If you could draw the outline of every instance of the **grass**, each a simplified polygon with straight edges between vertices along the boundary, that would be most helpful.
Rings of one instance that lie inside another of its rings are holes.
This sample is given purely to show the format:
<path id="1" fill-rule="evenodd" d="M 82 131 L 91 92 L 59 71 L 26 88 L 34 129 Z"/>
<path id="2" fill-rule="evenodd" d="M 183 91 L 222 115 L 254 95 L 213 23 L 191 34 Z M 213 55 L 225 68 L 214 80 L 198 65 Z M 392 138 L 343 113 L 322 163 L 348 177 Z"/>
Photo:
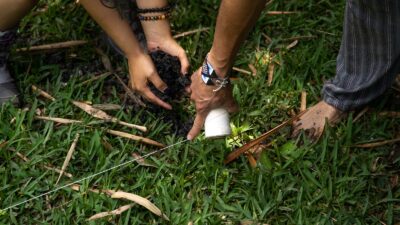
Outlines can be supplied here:
<path id="1" fill-rule="evenodd" d="M 194 142 L 179 145 L 148 158 L 157 168 L 145 167 L 135 163 L 90 179 L 82 184 L 84 191 L 76 192 L 66 188 L 48 196 L 4 212 L 0 217 L 0 224 L 87 224 L 86 219 L 99 212 L 110 211 L 129 203 L 86 191 L 91 188 L 122 190 L 147 197 L 171 219 L 169 223 L 137 205 L 121 215 L 95 221 L 90 224 L 188 224 L 189 220 L 196 224 L 237 224 L 246 220 L 268 224 L 398 224 L 400 220 L 400 189 L 395 180 L 400 170 L 399 145 L 388 145 L 373 149 L 352 148 L 354 144 L 379 139 L 390 139 L 399 135 L 400 120 L 380 117 L 377 112 L 390 108 L 390 95 L 386 95 L 374 104 L 374 108 L 357 122 L 353 122 L 353 114 L 336 128 L 329 128 L 318 143 L 312 144 L 302 138 L 290 140 L 288 128 L 272 138 L 273 145 L 264 152 L 256 168 L 251 168 L 245 156 L 226 166 L 222 160 L 232 148 L 243 144 L 287 119 L 289 110 L 300 108 L 300 92 L 305 89 L 308 93 L 308 105 L 318 102 L 323 81 L 334 75 L 336 56 L 340 42 L 344 2 L 324 0 L 286 1 L 275 1 L 269 6 L 270 10 L 300 11 L 292 15 L 268 16 L 264 13 L 238 55 L 235 66 L 246 69 L 249 62 L 257 66 L 258 77 L 236 74 L 239 78 L 235 83 L 234 94 L 242 108 L 232 119 L 236 136 L 226 140 L 206 141 L 202 137 Z M 19 86 L 28 110 L 17 109 L 8 104 L 0 108 L 0 142 L 9 141 L 0 151 L 0 207 L 3 208 L 55 188 L 58 174 L 41 168 L 43 164 L 51 164 L 60 169 L 76 133 L 80 134 L 78 145 L 67 171 L 74 175 L 73 179 L 61 178 L 61 185 L 132 159 L 131 153 L 147 154 L 155 148 L 105 134 L 105 128 L 113 128 L 136 134 L 141 133 L 110 124 L 96 124 L 89 127 L 80 125 L 59 126 L 53 123 L 33 120 L 36 110 L 45 110 L 46 115 L 83 120 L 87 123 L 94 121 L 91 117 L 75 108 L 69 103 L 70 99 L 104 103 L 98 94 L 103 92 L 104 81 L 97 81 L 85 86 L 77 86 L 81 82 L 88 79 L 90 74 L 105 72 L 93 44 L 54 53 L 25 54 L 12 53 L 12 69 L 20 81 Z M 64 0 L 44 1 L 21 24 L 19 46 L 77 39 L 96 40 L 100 31 L 80 6 Z M 175 33 L 214 25 L 219 1 L 210 0 L 196 1 L 178 1 L 173 20 L 173 29 Z M 112 114 L 125 121 L 146 124 L 151 131 L 145 136 L 169 145 L 184 139 L 173 136 L 168 125 L 144 111 L 134 115 L 125 109 Z M 197 34 L 180 39 L 181 45 L 187 50 L 194 70 L 200 65 L 211 44 L 213 32 Z M 258 57 L 275 52 L 280 65 L 276 65 L 273 85 L 268 87 L 266 83 L 268 67 Z M 51 103 L 30 92 L 30 84 L 36 84 L 54 95 L 58 100 Z M 292 42 L 286 38 L 314 35 L 313 39 L 300 39 L 298 45 L 287 51 L 277 51 Z M 126 75 L 126 64 L 116 57 L 112 57 L 113 64 L 122 68 Z M 115 90 L 109 103 L 122 104 Z M 31 161 L 23 162 L 14 152 L 25 154 Z M 266 43 L 262 33 L 272 37 L 272 43 Z M 194 113 L 192 106 L 186 106 L 188 110 Z"/>

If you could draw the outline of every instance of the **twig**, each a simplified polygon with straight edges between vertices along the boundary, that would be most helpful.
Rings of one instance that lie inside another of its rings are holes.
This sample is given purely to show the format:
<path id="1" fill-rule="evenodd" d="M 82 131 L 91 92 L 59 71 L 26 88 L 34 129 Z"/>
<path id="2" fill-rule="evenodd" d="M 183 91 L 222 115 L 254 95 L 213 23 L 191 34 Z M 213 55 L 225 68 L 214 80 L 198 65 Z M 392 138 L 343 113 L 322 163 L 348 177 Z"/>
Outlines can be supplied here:
<path id="1" fill-rule="evenodd" d="M 55 101 L 56 99 L 46 92 L 42 90 L 34 85 L 31 86 L 31 87 L 33 91 L 38 93 L 39 95 L 52 101 Z"/>
<path id="2" fill-rule="evenodd" d="M 237 72 L 249 75 L 253 74 L 250 72 L 250 71 L 238 68 L 237 67 L 233 67 L 232 70 L 237 71 Z"/>
<path id="3" fill-rule="evenodd" d="M 106 217 L 111 216 L 119 215 L 128 210 L 134 206 L 134 204 L 128 204 L 111 211 L 103 212 L 96 214 L 90 217 L 87 221 L 91 221 L 102 218 Z"/>
<path id="4" fill-rule="evenodd" d="M 71 145 L 69 150 L 65 159 L 59 176 L 56 182 L 56 186 L 57 185 L 66 169 L 69 163 L 76 148 L 76 146 L 80 136 L 79 133 L 77 133 L 73 142 Z"/>
<path id="5" fill-rule="evenodd" d="M 274 134 L 281 129 L 289 124 L 291 124 L 294 120 L 298 119 L 301 115 L 305 113 L 306 111 L 299 113 L 298 115 L 287 120 L 286 121 L 267 132 L 263 134 L 259 137 L 247 143 L 241 147 L 232 152 L 225 158 L 224 163 L 224 164 L 228 164 L 253 147 L 257 145 L 263 141 L 270 136 Z"/>
<path id="6" fill-rule="evenodd" d="M 268 10 L 267 15 L 283 15 L 296 14 L 301 12 L 291 11 L 269 11 Z"/>
<path id="7" fill-rule="evenodd" d="M 136 96 L 133 92 L 124 82 L 116 73 L 115 75 L 114 75 L 123 87 L 127 95 L 137 104 L 143 107 L 147 107 L 146 106 L 143 102 L 144 101 L 141 101 L 139 97 Z"/>
<path id="8" fill-rule="evenodd" d="M 384 112 L 380 112 L 378 115 L 380 116 L 392 118 L 400 118 L 400 112 L 392 111 L 388 111 Z"/>
<path id="9" fill-rule="evenodd" d="M 174 39 L 176 39 L 187 36 L 193 34 L 203 32 L 210 30 L 210 27 L 206 27 L 204 28 L 200 28 L 193 30 L 180 33 L 173 36 Z"/>
<path id="10" fill-rule="evenodd" d="M 286 50 L 288 50 L 294 47 L 298 44 L 298 40 L 294 40 L 293 42 L 289 44 L 286 48 Z"/>
<path id="11" fill-rule="evenodd" d="M 50 50 L 57 49 L 73 47 L 86 44 L 88 43 L 88 41 L 82 40 L 74 40 L 72 41 L 61 42 L 55 43 L 42 45 L 36 46 L 27 47 L 16 49 L 16 52 L 25 52 L 30 51 L 28 52 L 35 51 Z"/>
<path id="12" fill-rule="evenodd" d="M 373 148 L 383 146 L 388 144 L 397 143 L 395 142 L 400 142 L 400 138 L 398 138 L 394 139 L 388 140 L 376 142 L 363 144 L 354 145 L 354 147 L 363 148 Z"/>
<path id="13" fill-rule="evenodd" d="M 291 41 L 303 39 L 312 39 L 317 38 L 317 36 L 311 35 L 306 35 L 304 36 L 298 36 L 287 38 L 281 40 L 284 41 Z"/>
<path id="14" fill-rule="evenodd" d="M 301 101 L 300 112 L 302 112 L 306 110 L 307 108 L 307 93 L 306 91 L 302 91 L 301 94 Z"/>
<path id="15" fill-rule="evenodd" d="M 61 118 L 52 117 L 40 116 L 35 116 L 35 119 L 42 120 L 50 121 L 63 124 L 69 124 L 82 123 L 82 121 L 69 119 Z"/>
<path id="16" fill-rule="evenodd" d="M 369 107 L 365 107 L 362 111 L 361 110 L 355 118 L 354 118 L 353 122 L 357 122 L 365 113 L 369 111 Z"/>
<path id="17" fill-rule="evenodd" d="M 162 148 L 166 146 L 165 145 L 155 141 L 148 138 L 143 137 L 135 135 L 134 135 L 124 132 L 113 130 L 107 130 L 106 132 L 113 135 L 129 139 L 136 141 L 142 142 L 148 144 Z"/>

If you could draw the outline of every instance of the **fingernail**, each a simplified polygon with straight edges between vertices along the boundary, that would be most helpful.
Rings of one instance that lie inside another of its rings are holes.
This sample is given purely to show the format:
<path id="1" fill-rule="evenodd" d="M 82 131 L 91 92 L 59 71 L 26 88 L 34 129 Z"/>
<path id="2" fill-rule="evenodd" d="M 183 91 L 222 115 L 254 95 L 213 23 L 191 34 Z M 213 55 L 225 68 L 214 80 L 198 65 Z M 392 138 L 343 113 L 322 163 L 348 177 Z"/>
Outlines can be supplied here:
<path id="1" fill-rule="evenodd" d="M 187 135 L 187 140 L 191 141 L 193 138 L 191 135 Z"/>

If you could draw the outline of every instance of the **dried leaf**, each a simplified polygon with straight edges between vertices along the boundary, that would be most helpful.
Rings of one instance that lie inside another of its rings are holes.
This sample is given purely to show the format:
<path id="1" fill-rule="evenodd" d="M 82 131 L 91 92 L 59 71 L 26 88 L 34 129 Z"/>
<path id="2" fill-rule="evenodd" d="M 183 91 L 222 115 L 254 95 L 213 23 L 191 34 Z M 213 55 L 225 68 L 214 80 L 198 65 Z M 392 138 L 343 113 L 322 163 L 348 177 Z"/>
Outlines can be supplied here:
<path id="1" fill-rule="evenodd" d="M 99 213 L 94 215 L 88 219 L 87 220 L 87 221 L 91 221 L 102 218 L 109 216 L 112 216 L 119 215 L 128 210 L 134 206 L 134 204 L 130 204 L 121 207 L 117 209 L 112 211 Z"/>
<path id="2" fill-rule="evenodd" d="M 42 90 L 34 85 L 31 86 L 31 87 L 33 91 L 33 92 L 37 92 L 39 95 L 52 101 L 55 101 L 56 99 L 46 92 Z"/>
<path id="3" fill-rule="evenodd" d="M 52 117 L 40 116 L 35 116 L 35 119 L 42 120 L 50 121 L 63 124 L 69 124 L 82 123 L 82 121 L 69 119 L 61 118 Z"/>
<path id="4" fill-rule="evenodd" d="M 232 152 L 225 158 L 224 163 L 227 164 L 231 162 L 237 158 L 242 154 L 246 152 L 253 147 L 257 145 L 263 141 L 270 136 L 274 134 L 281 129 L 289 124 L 290 124 L 295 120 L 299 118 L 302 114 L 306 112 L 307 111 L 305 111 L 286 121 L 267 132 L 263 134 L 259 137 L 254 140 L 247 143 L 241 147 Z"/>
<path id="5" fill-rule="evenodd" d="M 95 48 L 96 52 L 100 55 L 101 59 L 102 62 L 104 67 L 107 71 L 112 72 L 113 70 L 111 61 L 108 56 L 103 50 L 99 48 Z"/>
<path id="6" fill-rule="evenodd" d="M 136 153 L 132 153 L 132 157 L 137 160 L 135 161 L 140 165 L 144 166 L 157 168 L 157 165 L 154 164 L 150 162 L 138 154 Z"/>
<path id="7" fill-rule="evenodd" d="M 42 167 L 48 170 L 53 171 L 57 173 L 61 174 L 61 170 L 48 165 L 43 165 Z M 72 178 L 73 176 L 73 175 L 64 171 L 63 174 L 63 176 L 65 176 L 69 178 Z"/>
<path id="8" fill-rule="evenodd" d="M 93 188 L 89 188 L 88 191 L 98 194 L 105 194 L 111 197 L 111 196 L 117 191 L 108 189 L 102 190 L 101 190 Z M 77 184 L 73 184 L 75 185 L 68 186 L 73 190 L 76 191 L 80 191 L 81 186 Z"/>
<path id="9" fill-rule="evenodd" d="M 115 104 L 94 104 L 93 107 L 101 110 L 106 111 L 119 110 L 123 108 L 119 105 Z"/>
<path id="10" fill-rule="evenodd" d="M 85 111 L 87 113 L 96 118 L 104 120 L 108 122 L 118 123 L 118 124 L 132 128 L 134 128 L 144 132 L 147 132 L 147 128 L 143 126 L 132 124 L 118 120 L 118 119 L 109 115 L 103 111 L 85 103 L 77 101 L 72 101 L 73 104 L 78 107 Z"/>
<path id="11" fill-rule="evenodd" d="M 161 212 L 162 211 L 147 199 L 137 195 L 120 191 L 116 191 L 111 197 L 111 198 L 120 199 L 124 199 L 132 201 L 146 208 L 153 213 L 169 221 L 169 219 L 166 215 Z"/>
<path id="12" fill-rule="evenodd" d="M 119 131 L 111 130 L 107 130 L 107 133 L 117 136 L 121 137 L 126 138 L 137 141 L 152 145 L 163 148 L 165 145 L 150 139 L 143 137 Z"/>
<path id="13" fill-rule="evenodd" d="M 251 71 L 253 76 L 256 76 L 257 75 L 257 71 L 256 67 L 252 64 L 248 64 L 248 66 Z"/>
<path id="14" fill-rule="evenodd" d="M 71 145 L 64 162 L 59 176 L 56 182 L 56 186 L 57 185 L 61 178 L 71 159 L 76 147 L 77 143 L 79 139 L 80 135 L 77 133 L 73 142 Z"/>

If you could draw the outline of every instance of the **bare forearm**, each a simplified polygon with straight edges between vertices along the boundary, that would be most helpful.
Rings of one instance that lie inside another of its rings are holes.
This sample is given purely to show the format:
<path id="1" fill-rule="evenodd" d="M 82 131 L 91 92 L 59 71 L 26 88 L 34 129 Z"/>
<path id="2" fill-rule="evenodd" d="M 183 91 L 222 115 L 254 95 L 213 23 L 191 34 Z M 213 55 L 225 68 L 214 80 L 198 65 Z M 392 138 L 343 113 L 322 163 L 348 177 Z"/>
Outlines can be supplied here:
<path id="1" fill-rule="evenodd" d="M 122 19 L 118 12 L 114 9 L 108 8 L 101 4 L 100 0 L 81 0 L 80 2 L 87 11 L 91 16 L 102 28 L 122 50 L 128 58 L 133 57 L 137 55 L 144 53 L 143 52 L 129 24 L 126 20 Z"/>
<path id="2" fill-rule="evenodd" d="M 222 0 L 217 21 L 213 44 L 209 55 L 210 59 L 218 68 L 214 68 L 220 73 L 221 76 L 225 76 L 231 66 L 239 48 L 248 34 L 249 30 L 253 27 L 265 5 L 266 1 L 264 0 Z"/>

